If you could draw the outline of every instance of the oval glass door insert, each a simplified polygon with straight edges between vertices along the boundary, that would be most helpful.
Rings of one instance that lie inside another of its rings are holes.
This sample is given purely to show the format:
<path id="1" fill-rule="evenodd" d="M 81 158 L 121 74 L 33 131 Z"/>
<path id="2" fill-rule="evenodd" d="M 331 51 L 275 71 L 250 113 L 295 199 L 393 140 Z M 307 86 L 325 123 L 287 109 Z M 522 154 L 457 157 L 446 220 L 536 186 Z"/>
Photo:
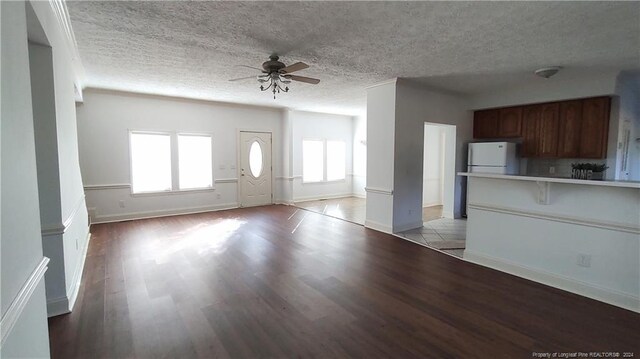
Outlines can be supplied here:
<path id="1" fill-rule="evenodd" d="M 249 152 L 249 164 L 250 170 L 252 175 L 257 178 L 261 175 L 263 167 L 263 154 L 262 149 L 260 145 L 256 140 L 251 145 Z"/>

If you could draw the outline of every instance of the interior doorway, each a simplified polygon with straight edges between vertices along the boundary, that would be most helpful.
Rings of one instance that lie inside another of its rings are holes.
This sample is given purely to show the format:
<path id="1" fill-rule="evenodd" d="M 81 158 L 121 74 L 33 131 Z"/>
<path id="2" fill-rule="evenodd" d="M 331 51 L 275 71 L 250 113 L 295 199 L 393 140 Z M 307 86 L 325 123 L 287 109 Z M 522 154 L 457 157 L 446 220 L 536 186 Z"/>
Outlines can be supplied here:
<path id="1" fill-rule="evenodd" d="M 423 178 L 423 196 L 422 200 L 423 214 L 423 221 L 426 222 L 442 218 L 453 218 L 453 211 L 455 176 L 455 126 L 426 122 L 424 128 Z"/>
<path id="2" fill-rule="evenodd" d="M 272 204 L 273 200 L 272 189 L 272 134 L 267 132 L 252 132 L 240 131 L 240 170 L 239 187 L 240 207 L 246 207 Z"/>

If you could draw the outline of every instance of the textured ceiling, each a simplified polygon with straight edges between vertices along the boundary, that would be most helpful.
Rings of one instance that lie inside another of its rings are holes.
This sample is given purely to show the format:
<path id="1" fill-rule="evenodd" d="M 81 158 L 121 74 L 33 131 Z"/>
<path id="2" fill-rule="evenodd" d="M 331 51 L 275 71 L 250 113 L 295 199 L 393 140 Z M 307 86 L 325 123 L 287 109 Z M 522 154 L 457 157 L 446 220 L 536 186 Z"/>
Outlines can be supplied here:
<path id="1" fill-rule="evenodd" d="M 639 68 L 640 59 L 640 2 L 284 2 L 68 2 L 72 23 L 87 76 L 86 86 L 222 101 L 282 107 L 303 110 L 349 114 L 364 112 L 366 97 L 365 87 L 395 77 L 413 78 L 435 88 L 462 94 L 472 94 L 504 86 L 515 86 L 533 81 L 547 81 L 531 75 L 534 68 L 559 64 L 565 68 L 556 78 L 570 78 L 593 72 Z M 259 91 L 257 81 L 227 82 L 228 79 L 256 74 L 252 69 L 235 66 L 241 64 L 259 67 L 273 51 L 287 64 L 302 60 L 312 67 L 297 74 L 321 79 L 319 86 L 293 82 L 290 93 L 279 95 L 275 101 L 269 93 Z"/>

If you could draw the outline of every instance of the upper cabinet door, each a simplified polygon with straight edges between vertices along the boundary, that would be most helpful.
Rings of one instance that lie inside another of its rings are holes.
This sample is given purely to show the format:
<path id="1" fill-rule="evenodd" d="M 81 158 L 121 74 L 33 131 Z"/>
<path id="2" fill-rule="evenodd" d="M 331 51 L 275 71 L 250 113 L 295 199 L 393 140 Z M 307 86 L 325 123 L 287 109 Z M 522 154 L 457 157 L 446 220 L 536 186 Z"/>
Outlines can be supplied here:
<path id="1" fill-rule="evenodd" d="M 500 109 L 499 113 L 498 130 L 498 137 L 502 138 L 511 137 L 520 137 L 522 134 L 522 107 L 518 106 L 519 107 L 512 107 Z"/>
<path id="2" fill-rule="evenodd" d="M 559 126 L 559 103 L 541 104 L 540 131 L 539 154 L 540 157 L 557 157 Z"/>
<path id="3" fill-rule="evenodd" d="M 580 134 L 580 140 L 578 157 L 583 158 L 606 158 L 606 151 L 608 132 L 610 104 L 610 97 L 600 97 L 582 100 L 582 124 Z"/>
<path id="4" fill-rule="evenodd" d="M 474 138 L 498 138 L 498 110 L 482 110 L 480 111 L 475 111 L 474 116 L 474 127 L 473 134 Z"/>
<path id="5" fill-rule="evenodd" d="M 558 153 L 558 157 L 570 158 L 574 158 L 578 157 L 579 153 L 580 137 L 582 121 L 582 100 L 576 100 L 574 101 L 565 101 L 560 103 L 559 116 L 559 130 Z"/>
<path id="6" fill-rule="evenodd" d="M 521 157 L 537 157 L 539 150 L 539 127 L 542 107 L 538 105 L 528 106 L 523 108 L 522 127 L 522 138 Z"/>

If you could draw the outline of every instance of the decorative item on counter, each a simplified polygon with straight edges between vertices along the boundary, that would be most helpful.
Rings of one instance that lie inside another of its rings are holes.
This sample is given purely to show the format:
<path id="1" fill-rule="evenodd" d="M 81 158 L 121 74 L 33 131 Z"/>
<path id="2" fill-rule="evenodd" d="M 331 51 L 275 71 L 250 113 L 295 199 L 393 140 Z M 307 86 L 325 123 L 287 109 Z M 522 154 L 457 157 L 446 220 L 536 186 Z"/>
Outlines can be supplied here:
<path id="1" fill-rule="evenodd" d="M 604 171 L 609 167 L 603 164 L 589 163 L 572 163 L 571 179 L 598 180 L 604 180 Z"/>

